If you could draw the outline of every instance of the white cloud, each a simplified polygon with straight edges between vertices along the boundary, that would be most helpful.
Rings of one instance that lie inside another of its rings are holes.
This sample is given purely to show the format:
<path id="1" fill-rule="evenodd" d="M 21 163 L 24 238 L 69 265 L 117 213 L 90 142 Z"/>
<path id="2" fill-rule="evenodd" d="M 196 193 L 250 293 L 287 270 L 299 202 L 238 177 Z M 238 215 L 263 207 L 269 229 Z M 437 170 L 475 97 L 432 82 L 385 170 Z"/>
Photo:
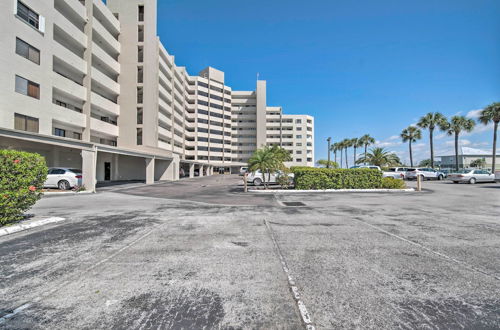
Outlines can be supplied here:
<path id="1" fill-rule="evenodd" d="M 480 113 L 483 109 L 476 109 L 478 110 L 473 110 L 469 111 L 466 115 L 466 117 L 476 119 L 479 117 Z"/>
<path id="2" fill-rule="evenodd" d="M 436 140 L 438 140 L 446 137 L 448 135 L 445 133 L 441 133 L 437 135 L 433 138 Z"/>
<path id="3" fill-rule="evenodd" d="M 493 130 L 493 123 L 491 123 L 487 125 L 485 125 L 477 123 L 472 132 L 465 132 L 460 135 L 465 136 L 470 136 L 476 134 L 482 133 L 488 131 Z"/>
<path id="4" fill-rule="evenodd" d="M 398 135 L 392 135 L 394 136 L 390 136 L 387 140 L 396 140 L 400 138 L 400 136 Z"/>
<path id="5" fill-rule="evenodd" d="M 466 146 L 471 145 L 471 141 L 470 141 L 466 139 L 459 139 L 459 146 Z M 445 142 L 445 145 L 450 146 L 454 146 L 455 143 L 454 140 L 449 140 Z"/>

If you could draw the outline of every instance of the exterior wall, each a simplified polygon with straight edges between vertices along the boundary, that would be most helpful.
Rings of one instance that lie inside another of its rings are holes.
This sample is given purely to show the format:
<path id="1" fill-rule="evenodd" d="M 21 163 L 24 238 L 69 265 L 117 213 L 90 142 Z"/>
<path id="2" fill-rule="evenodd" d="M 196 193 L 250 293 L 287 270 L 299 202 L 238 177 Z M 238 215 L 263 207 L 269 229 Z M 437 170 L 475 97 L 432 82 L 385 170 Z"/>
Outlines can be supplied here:
<path id="1" fill-rule="evenodd" d="M 174 56 L 169 54 L 157 36 L 157 0 L 107 0 L 106 4 L 101 0 L 22 0 L 25 4 L 40 15 L 40 28 L 36 29 L 16 16 L 16 0 L 0 1 L 1 27 L 3 32 L 0 36 L 0 64 L 4 70 L 0 80 L 0 128 L 14 129 L 14 112 L 39 119 L 39 135 L 55 135 L 55 128 L 65 130 L 65 138 L 130 150 L 174 159 L 168 175 L 160 169 L 155 169 L 156 177 L 178 177 L 179 160 L 224 167 L 244 165 L 256 148 L 277 141 L 281 144 L 286 142 L 281 135 L 284 125 L 281 107 L 268 107 L 266 97 L 266 81 L 258 80 L 254 91 L 235 91 L 225 84 L 225 73 L 209 66 L 196 76 L 189 75 L 185 67 L 176 65 Z M 104 179 L 104 162 L 112 162 L 112 180 L 143 176 L 134 173 L 133 166 L 145 167 L 142 157 L 130 161 L 129 156 L 103 155 L 97 155 L 97 180 Z M 15 93 L 15 78 L 16 74 L 40 85 L 40 99 Z M 16 36 L 41 51 L 39 65 L 15 53 Z M 303 145 L 314 142 L 307 138 L 297 143 L 295 118 L 313 118 L 306 116 L 292 116 L 292 136 L 290 140 L 294 155 L 300 149 L 307 156 L 311 151 Z M 269 109 L 279 111 L 279 139 L 268 139 Z M 293 162 L 289 164 L 315 164 L 312 156 L 312 161 Z M 144 6 L 144 18 L 139 19 L 139 6 Z M 81 164 L 81 156 L 77 163 L 66 161 L 76 167 Z M 142 139 L 138 141 L 137 130 L 142 130 Z M 138 115 L 138 108 L 142 113 L 142 120 Z M 313 122 L 310 127 L 313 136 Z"/>
<path id="2" fill-rule="evenodd" d="M 459 168 L 471 168 L 470 163 L 478 159 L 483 159 L 487 162 L 484 168 L 488 169 L 492 169 L 492 162 L 493 158 L 492 155 L 459 155 Z M 445 169 L 450 167 L 451 169 L 455 168 L 455 156 L 441 156 L 441 168 Z M 496 156 L 496 164 L 500 164 L 500 156 Z"/>

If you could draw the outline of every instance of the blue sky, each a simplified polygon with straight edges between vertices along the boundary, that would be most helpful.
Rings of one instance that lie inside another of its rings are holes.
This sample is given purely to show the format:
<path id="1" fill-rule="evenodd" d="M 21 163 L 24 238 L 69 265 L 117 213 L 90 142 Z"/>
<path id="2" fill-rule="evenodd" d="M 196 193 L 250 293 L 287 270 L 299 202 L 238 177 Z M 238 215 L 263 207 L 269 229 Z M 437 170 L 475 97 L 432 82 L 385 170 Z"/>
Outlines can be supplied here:
<path id="1" fill-rule="evenodd" d="M 268 105 L 281 105 L 287 114 L 312 114 L 315 118 L 315 159 L 326 158 L 326 139 L 329 135 L 335 141 L 369 133 L 383 146 L 407 159 L 407 148 L 397 137 L 402 129 L 417 121 L 420 116 L 430 111 L 439 111 L 448 116 L 459 113 L 473 115 L 474 111 L 500 99 L 500 0 L 469 0 L 411 1 L 393 0 L 324 1 L 266 0 L 240 1 L 218 0 L 206 1 L 158 0 L 158 33 L 167 50 L 176 57 L 176 64 L 186 66 L 191 75 L 210 65 L 226 72 L 226 83 L 234 89 L 249 90 L 254 88 L 257 73 L 268 82 Z M 465 146 L 487 149 L 491 146 L 492 129 L 480 126 L 462 139 Z M 452 139 L 438 134 L 435 146 L 438 154 L 451 150 Z M 428 142 L 425 137 L 415 146 L 415 159 L 428 158 Z"/>

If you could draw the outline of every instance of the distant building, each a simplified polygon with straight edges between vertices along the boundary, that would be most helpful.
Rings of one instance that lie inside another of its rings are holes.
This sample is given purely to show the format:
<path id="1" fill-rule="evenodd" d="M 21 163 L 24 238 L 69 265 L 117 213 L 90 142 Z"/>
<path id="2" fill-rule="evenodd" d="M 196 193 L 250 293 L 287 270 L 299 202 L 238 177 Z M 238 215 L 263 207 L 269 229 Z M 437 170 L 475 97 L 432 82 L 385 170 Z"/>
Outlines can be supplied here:
<path id="1" fill-rule="evenodd" d="M 459 147 L 458 154 L 459 152 L 458 158 L 459 168 L 469 168 L 471 163 L 472 162 L 478 159 L 484 159 L 486 163 L 485 168 L 490 169 L 492 168 L 492 161 L 493 157 L 491 151 L 484 151 L 484 150 L 467 147 Z M 437 156 L 441 158 L 441 168 L 444 169 L 451 168 L 455 168 L 455 155 L 453 150 L 445 155 Z M 500 156 L 497 152 L 496 160 L 496 164 L 500 165 Z"/>

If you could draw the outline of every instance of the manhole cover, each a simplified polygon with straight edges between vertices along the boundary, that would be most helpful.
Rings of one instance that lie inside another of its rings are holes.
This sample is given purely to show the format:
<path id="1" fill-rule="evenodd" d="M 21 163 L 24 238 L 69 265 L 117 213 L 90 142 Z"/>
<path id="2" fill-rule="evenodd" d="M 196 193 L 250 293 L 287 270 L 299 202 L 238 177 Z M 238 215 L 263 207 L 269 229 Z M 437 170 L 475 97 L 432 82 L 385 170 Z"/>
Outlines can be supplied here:
<path id="1" fill-rule="evenodd" d="M 302 202 L 281 202 L 286 206 L 291 206 L 296 207 L 300 206 L 304 206 L 306 205 Z"/>

